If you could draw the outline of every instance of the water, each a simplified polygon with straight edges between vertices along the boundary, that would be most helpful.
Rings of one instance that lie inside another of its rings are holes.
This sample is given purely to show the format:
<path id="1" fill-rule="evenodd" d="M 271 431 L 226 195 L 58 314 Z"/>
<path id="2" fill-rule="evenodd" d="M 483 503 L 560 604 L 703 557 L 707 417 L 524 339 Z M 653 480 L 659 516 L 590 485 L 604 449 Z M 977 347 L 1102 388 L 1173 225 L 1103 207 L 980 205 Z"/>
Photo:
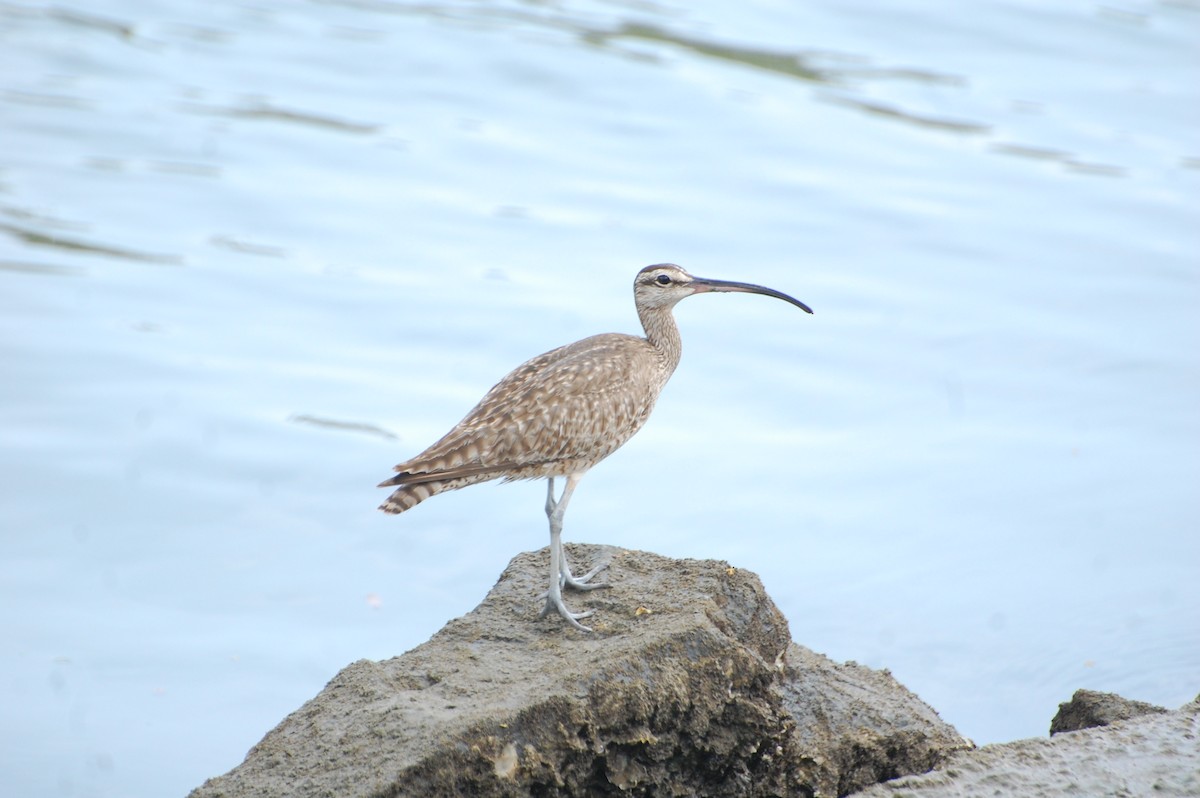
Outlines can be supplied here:
<path id="1" fill-rule="evenodd" d="M 805 646 L 890 670 L 978 743 L 1045 734 L 1056 704 L 1083 686 L 1175 707 L 1200 691 L 1200 493 L 1200 289 L 1199 8 L 1195 2 L 1056 3 L 648 3 L 110 2 L 0 5 L 0 632 L 0 778 L 12 796 L 176 796 L 238 763 L 249 747 L 351 660 L 399 655 L 478 603 L 512 554 L 546 544 L 541 483 L 474 487 L 392 519 L 376 512 L 378 479 L 450 427 L 501 374 L 531 355 L 594 332 L 636 330 L 629 283 L 642 264 L 673 260 L 702 275 L 768 284 L 812 304 L 815 317 L 761 296 L 698 297 L 679 306 L 686 356 L 646 431 L 585 479 L 567 517 L 566 538 L 728 561 L 759 573 Z"/>

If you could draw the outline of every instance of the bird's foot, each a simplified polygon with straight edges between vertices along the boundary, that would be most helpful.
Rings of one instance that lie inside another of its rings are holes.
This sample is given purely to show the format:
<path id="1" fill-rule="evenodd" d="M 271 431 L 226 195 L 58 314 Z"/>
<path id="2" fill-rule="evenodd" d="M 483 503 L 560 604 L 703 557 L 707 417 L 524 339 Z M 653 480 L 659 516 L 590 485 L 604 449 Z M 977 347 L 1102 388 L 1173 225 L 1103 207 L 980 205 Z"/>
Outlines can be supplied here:
<path id="1" fill-rule="evenodd" d="M 577 613 L 570 610 L 563 600 L 559 591 L 553 590 L 546 593 L 546 603 L 539 614 L 539 618 L 544 617 L 553 611 L 557 613 L 575 628 L 585 632 L 593 632 L 592 628 L 579 624 L 579 619 L 590 617 L 594 613 L 593 609 Z"/>
<path id="2" fill-rule="evenodd" d="M 590 583 L 591 579 L 608 567 L 608 562 L 603 562 L 597 565 L 585 574 L 579 577 L 574 577 L 564 557 L 563 570 L 561 581 L 562 587 L 570 587 L 582 591 L 587 591 L 611 587 L 608 583 Z"/>
<path id="3" fill-rule="evenodd" d="M 564 558 L 562 572 L 559 578 L 560 589 L 568 587 L 581 591 L 588 591 L 598 589 L 606 589 L 612 586 L 608 583 L 591 583 L 590 580 L 609 567 L 609 562 L 602 562 L 583 575 L 576 578 L 572 573 L 569 565 Z M 549 597 L 549 591 L 545 591 L 538 596 L 538 600 Z"/>

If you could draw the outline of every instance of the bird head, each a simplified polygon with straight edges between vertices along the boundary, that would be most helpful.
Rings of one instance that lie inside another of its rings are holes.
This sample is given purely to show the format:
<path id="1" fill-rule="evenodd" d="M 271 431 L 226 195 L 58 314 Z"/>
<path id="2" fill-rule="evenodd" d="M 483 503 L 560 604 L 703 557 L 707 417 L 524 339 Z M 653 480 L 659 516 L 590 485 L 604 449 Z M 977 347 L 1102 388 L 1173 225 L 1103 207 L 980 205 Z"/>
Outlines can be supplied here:
<path id="1" fill-rule="evenodd" d="M 766 287 L 753 284 L 695 277 L 675 264 L 658 264 L 643 268 L 635 279 L 634 291 L 636 304 L 640 308 L 671 307 L 684 298 L 695 294 L 709 292 L 731 292 L 754 293 L 777 298 L 790 303 L 811 314 L 812 310 L 805 304 L 786 294 Z"/>

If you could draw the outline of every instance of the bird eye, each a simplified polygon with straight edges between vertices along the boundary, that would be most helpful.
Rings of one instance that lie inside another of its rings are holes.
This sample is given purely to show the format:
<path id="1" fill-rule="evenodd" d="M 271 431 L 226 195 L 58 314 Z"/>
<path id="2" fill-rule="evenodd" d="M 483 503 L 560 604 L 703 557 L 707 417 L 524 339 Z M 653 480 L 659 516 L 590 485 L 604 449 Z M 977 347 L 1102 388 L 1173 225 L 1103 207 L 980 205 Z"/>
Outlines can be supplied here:
<path id="1" fill-rule="evenodd" d="M 669 275 L 665 274 L 659 274 L 656 279 L 656 282 L 660 285 L 665 286 L 671 284 L 671 279 Z"/>

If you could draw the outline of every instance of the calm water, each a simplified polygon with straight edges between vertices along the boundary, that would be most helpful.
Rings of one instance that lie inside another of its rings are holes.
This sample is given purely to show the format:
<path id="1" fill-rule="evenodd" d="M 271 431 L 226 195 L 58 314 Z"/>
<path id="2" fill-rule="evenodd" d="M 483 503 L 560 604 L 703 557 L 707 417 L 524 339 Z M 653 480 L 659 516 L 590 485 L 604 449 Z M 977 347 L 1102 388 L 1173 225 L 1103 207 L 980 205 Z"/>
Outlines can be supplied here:
<path id="1" fill-rule="evenodd" d="M 761 296 L 704 296 L 679 306 L 686 356 L 647 430 L 585 479 L 567 517 L 566 538 L 728 561 L 759 573 L 805 646 L 890 670 L 978 743 L 1045 734 L 1057 703 L 1082 686 L 1175 706 L 1200 692 L 1200 535 L 1200 6 L 1195 2 L 782 3 L 572 2 L 110 2 L 0 4 L 0 542 L 0 779 L 8 796 L 177 796 L 236 763 L 265 732 L 352 660 L 399 655 L 478 603 L 512 554 L 546 544 L 542 483 L 482 487 L 438 498 L 397 519 L 377 513 L 376 481 L 447 429 L 506 370 L 540 351 L 595 332 L 636 330 L 629 284 L 641 265 L 673 260 L 701 275 L 766 283 L 812 304 L 815 317 Z"/>

